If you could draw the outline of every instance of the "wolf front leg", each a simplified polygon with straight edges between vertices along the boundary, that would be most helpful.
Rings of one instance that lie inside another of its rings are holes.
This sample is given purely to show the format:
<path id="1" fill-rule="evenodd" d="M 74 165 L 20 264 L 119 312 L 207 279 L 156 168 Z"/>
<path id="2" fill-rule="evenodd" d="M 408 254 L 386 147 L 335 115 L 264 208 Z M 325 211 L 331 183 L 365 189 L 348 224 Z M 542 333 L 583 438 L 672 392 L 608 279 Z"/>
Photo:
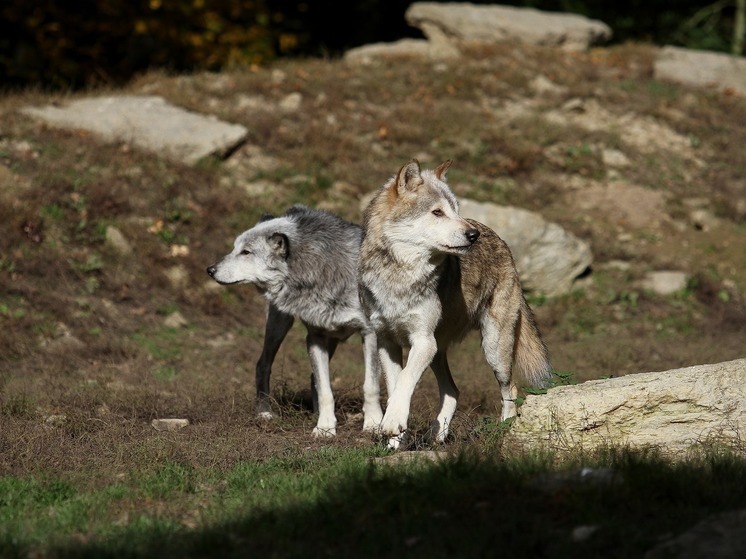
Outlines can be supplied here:
<path id="1" fill-rule="evenodd" d="M 364 419 L 363 426 L 363 430 L 373 432 L 379 429 L 383 415 L 380 399 L 380 376 L 379 357 L 377 353 L 377 338 L 374 331 L 362 332 L 365 369 L 365 374 L 363 388 L 363 394 L 364 398 L 363 409 Z"/>
<path id="2" fill-rule="evenodd" d="M 336 418 L 334 412 L 334 400 L 331 385 L 329 369 L 329 359 L 330 347 L 329 340 L 325 335 L 309 332 L 307 336 L 307 348 L 311 365 L 318 402 L 318 422 L 312 433 L 316 437 L 331 437 L 336 435 Z M 337 346 L 334 342 L 331 350 Z"/>
<path id="3" fill-rule="evenodd" d="M 401 346 L 394 341 L 386 337 L 378 336 L 378 353 L 380 366 L 385 379 L 387 391 L 387 399 L 392 397 L 399 375 L 402 371 L 403 355 Z"/>
<path id="4" fill-rule="evenodd" d="M 437 345 L 434 336 L 430 334 L 419 334 L 411 336 L 411 346 L 406 365 L 398 376 L 393 392 L 389 397 L 388 404 L 382 423 L 382 434 L 393 437 L 390 445 L 399 446 L 395 439 L 406 433 L 412 395 L 424 371 L 431 363 L 437 351 Z"/>
<path id="5" fill-rule="evenodd" d="M 403 356 L 403 351 L 401 345 L 389 338 L 384 336 L 378 336 L 378 349 L 379 363 L 386 382 L 387 394 L 387 410 L 394 393 L 398 378 L 402 370 Z M 397 449 L 401 446 L 406 446 L 406 435 L 403 433 L 390 438 L 388 445 L 390 448 Z M 383 427 L 383 420 L 381 420 L 375 431 L 381 434 L 385 434 Z"/>
<path id="6" fill-rule="evenodd" d="M 282 312 L 270 303 L 268 307 L 263 348 L 259 359 L 256 365 L 256 415 L 263 419 L 272 419 L 270 404 L 270 384 L 271 368 L 280 346 L 295 321 L 291 315 Z"/>

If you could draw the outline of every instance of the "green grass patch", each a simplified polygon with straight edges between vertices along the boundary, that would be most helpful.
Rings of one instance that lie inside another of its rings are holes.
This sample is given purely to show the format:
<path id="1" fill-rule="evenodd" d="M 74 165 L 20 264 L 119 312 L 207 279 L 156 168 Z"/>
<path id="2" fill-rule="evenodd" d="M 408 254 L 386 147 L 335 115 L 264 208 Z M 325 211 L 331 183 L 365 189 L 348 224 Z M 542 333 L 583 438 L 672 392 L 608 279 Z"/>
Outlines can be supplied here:
<path id="1" fill-rule="evenodd" d="M 179 337 L 180 333 L 179 329 L 164 327 L 147 332 L 139 332 L 133 335 L 134 340 L 150 354 L 155 359 L 165 361 L 175 359 L 180 357 L 182 352 L 182 341 Z"/>
<path id="2" fill-rule="evenodd" d="M 178 376 L 178 372 L 176 368 L 172 366 L 164 366 L 156 369 L 153 374 L 156 379 L 162 381 L 172 381 Z"/>
<path id="3" fill-rule="evenodd" d="M 386 453 L 382 448 L 348 449 L 325 447 L 309 452 L 292 449 L 266 462 L 241 462 L 224 473 L 168 461 L 152 472 L 95 490 L 79 491 L 71 482 L 0 477 L 0 553 L 7 557 L 34 555 L 57 557 L 181 557 L 269 555 L 273 557 L 341 556 L 382 557 L 398 548 L 406 556 L 449 557 L 486 557 L 498 542 L 508 556 L 581 557 L 640 557 L 666 534 L 677 534 L 710 515 L 740 507 L 746 498 L 746 459 L 731 454 L 711 452 L 680 462 L 669 462 L 652 452 L 611 449 L 558 462 L 551 454 L 495 458 L 466 452 L 441 462 L 420 461 L 404 465 L 374 464 L 368 459 Z M 577 526 L 593 526 L 595 530 L 587 540 L 577 541 L 570 536 Z M 580 482 L 580 469 L 605 474 Z"/>

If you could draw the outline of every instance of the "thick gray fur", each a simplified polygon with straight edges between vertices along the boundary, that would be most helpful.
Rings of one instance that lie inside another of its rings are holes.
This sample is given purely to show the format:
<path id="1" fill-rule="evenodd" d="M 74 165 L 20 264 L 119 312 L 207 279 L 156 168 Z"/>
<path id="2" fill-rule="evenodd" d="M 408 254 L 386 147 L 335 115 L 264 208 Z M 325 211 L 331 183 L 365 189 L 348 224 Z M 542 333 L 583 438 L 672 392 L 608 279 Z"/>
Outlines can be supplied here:
<path id="1" fill-rule="evenodd" d="M 363 338 L 365 364 L 364 397 L 364 429 L 372 430 L 378 427 L 382 418 L 378 372 L 376 338 L 360 305 L 357 289 L 357 272 L 361 234 L 361 227 L 329 212 L 295 204 L 279 217 L 265 216 L 253 227 L 236 238 L 233 251 L 207 270 L 209 275 L 222 284 L 247 283 L 255 285 L 269 303 L 263 350 L 256 367 L 257 414 L 266 418 L 272 417 L 269 399 L 271 368 L 280 346 L 296 319 L 300 320 L 307 329 L 307 348 L 311 364 L 319 416 L 314 436 L 330 436 L 336 434 L 336 422 L 329 370 L 329 363 L 339 342 L 358 332 Z"/>

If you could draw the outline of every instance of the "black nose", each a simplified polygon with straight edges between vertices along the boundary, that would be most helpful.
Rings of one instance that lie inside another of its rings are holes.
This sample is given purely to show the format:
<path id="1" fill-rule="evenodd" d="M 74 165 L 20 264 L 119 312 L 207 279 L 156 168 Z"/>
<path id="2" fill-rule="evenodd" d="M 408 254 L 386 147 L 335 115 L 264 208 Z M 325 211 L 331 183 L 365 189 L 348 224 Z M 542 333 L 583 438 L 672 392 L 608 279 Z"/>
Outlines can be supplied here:
<path id="1" fill-rule="evenodd" d="M 476 229 L 470 229 L 465 232 L 465 235 L 468 241 L 472 244 L 479 238 L 480 234 L 480 232 Z"/>
<path id="2" fill-rule="evenodd" d="M 209 266 L 211 267 L 207 268 L 207 272 L 210 277 L 214 277 L 214 275 L 216 272 L 216 267 L 214 266 Z"/>

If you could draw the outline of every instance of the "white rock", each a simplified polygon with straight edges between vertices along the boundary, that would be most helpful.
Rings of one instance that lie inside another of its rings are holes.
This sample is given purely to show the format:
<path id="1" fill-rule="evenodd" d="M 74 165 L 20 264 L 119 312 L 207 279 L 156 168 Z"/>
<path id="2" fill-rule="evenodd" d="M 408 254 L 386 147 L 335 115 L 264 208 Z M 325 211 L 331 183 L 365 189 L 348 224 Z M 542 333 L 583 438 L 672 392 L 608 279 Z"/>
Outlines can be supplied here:
<path id="1" fill-rule="evenodd" d="M 644 289 L 648 289 L 660 295 L 670 295 L 681 291 L 686 288 L 688 280 L 688 276 L 685 272 L 677 271 L 655 271 L 647 274 L 644 279 L 640 282 L 640 286 Z"/>
<path id="2" fill-rule="evenodd" d="M 108 140 L 127 142 L 154 153 L 191 164 L 210 154 L 225 154 L 245 139 L 249 130 L 240 125 L 223 122 L 211 116 L 206 116 L 171 105 L 159 96 L 118 95 L 114 96 L 92 97 L 39 108 L 35 107 L 24 108 L 22 112 L 56 127 L 88 130 Z"/>
<path id="3" fill-rule="evenodd" d="M 722 53 L 693 50 L 671 46 L 665 46 L 660 52 L 654 64 L 654 77 L 658 80 L 668 80 L 692 86 L 732 91 L 741 95 L 746 95 L 746 62 L 745 58 Z"/>
<path id="4" fill-rule="evenodd" d="M 168 419 L 153 419 L 151 423 L 152 427 L 159 431 L 175 431 L 183 428 L 189 425 L 189 419 L 166 418 Z"/>
<path id="5" fill-rule="evenodd" d="M 511 40 L 533 44 L 560 47 L 567 50 L 584 50 L 593 44 L 606 41 L 613 35 L 610 27 L 602 22 L 576 14 L 540 11 L 535 9 L 493 5 L 477 5 L 469 3 L 457 3 L 415 2 L 409 6 L 405 14 L 406 21 L 414 27 L 420 28 L 428 39 L 472 42 L 472 41 L 493 42 Z"/>
<path id="6" fill-rule="evenodd" d="M 667 371 L 633 374 L 615 378 L 589 381 L 579 384 L 552 388 L 544 395 L 528 395 L 506 438 L 507 444 L 534 449 L 545 447 L 560 452 L 576 452 L 581 449 L 587 450 L 606 445 L 628 445 L 632 447 L 655 447 L 672 456 L 682 456 L 698 445 L 720 444 L 727 445 L 743 445 L 743 435 L 746 431 L 746 358 L 722 363 L 701 365 Z"/>
<path id="7" fill-rule="evenodd" d="M 132 246 L 120 230 L 113 226 L 107 226 L 105 233 L 105 240 L 106 244 L 119 253 L 123 255 L 129 255 L 132 251 Z"/>

